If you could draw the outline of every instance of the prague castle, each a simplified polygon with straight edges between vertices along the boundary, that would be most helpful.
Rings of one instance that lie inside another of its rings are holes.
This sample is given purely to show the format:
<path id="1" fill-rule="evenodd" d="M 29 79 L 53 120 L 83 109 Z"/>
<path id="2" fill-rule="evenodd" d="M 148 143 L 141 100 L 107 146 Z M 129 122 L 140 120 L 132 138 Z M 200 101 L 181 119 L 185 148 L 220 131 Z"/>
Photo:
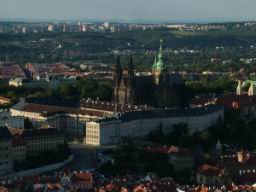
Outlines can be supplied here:
<path id="1" fill-rule="evenodd" d="M 180 74 L 171 72 L 170 67 L 163 63 L 163 56 L 162 41 L 161 39 L 159 52 L 152 67 L 152 71 L 151 75 L 135 75 L 133 62 L 131 57 L 127 72 L 128 73 L 124 75 L 122 67 L 120 63 L 120 59 L 118 55 L 117 63 L 115 67 L 114 80 L 114 101 L 121 104 L 140 105 L 149 105 L 160 108 L 167 107 L 181 107 L 185 105 L 184 91 L 185 89 L 184 83 Z"/>

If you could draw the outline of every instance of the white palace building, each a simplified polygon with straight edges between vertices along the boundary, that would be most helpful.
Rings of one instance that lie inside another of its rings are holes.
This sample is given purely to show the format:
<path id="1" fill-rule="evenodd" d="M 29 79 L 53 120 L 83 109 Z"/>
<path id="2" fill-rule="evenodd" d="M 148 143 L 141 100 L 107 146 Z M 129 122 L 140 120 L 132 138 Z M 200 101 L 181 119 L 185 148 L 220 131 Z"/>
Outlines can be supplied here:
<path id="1" fill-rule="evenodd" d="M 143 137 L 147 135 L 151 132 L 158 129 L 162 129 L 163 133 L 172 132 L 174 124 L 183 123 L 187 124 L 189 129 L 191 132 L 204 130 L 215 124 L 219 118 L 224 118 L 224 107 L 217 105 L 211 105 L 190 109 L 156 109 L 151 107 L 145 106 L 125 105 L 99 101 L 94 101 L 90 99 L 85 99 L 80 101 L 79 105 L 71 107 L 37 103 L 23 100 L 21 101 L 10 109 L 12 116 L 18 117 L 29 118 L 35 127 L 41 127 L 47 125 L 55 127 L 59 130 L 63 131 L 68 135 L 72 135 L 82 137 L 84 138 L 84 143 L 97 146 L 113 144 L 119 142 L 123 138 L 130 138 Z"/>

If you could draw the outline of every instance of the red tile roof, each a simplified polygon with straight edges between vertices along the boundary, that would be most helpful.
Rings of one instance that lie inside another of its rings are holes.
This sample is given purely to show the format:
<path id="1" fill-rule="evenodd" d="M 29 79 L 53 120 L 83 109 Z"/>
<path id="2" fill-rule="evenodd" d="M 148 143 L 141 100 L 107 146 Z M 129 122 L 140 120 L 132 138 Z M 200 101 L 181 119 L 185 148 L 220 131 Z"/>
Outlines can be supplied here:
<path id="1" fill-rule="evenodd" d="M 83 172 L 85 173 L 76 173 L 74 176 L 74 180 L 77 181 L 92 181 L 92 174 L 91 173 L 87 173 Z"/>
<path id="2" fill-rule="evenodd" d="M 198 173 L 209 176 L 219 176 L 221 172 L 221 169 L 217 167 L 211 165 L 205 164 L 203 164 L 203 165 L 199 167 L 198 172 Z"/>

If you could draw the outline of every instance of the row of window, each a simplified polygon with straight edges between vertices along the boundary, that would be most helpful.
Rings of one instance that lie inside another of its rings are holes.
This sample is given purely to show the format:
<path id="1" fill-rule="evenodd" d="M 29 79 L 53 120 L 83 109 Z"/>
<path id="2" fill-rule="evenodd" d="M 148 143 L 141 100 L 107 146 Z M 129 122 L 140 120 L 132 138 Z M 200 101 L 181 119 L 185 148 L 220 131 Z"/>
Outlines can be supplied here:
<path id="1" fill-rule="evenodd" d="M 93 135 L 87 135 L 87 138 L 91 138 L 98 139 L 100 137 Z"/>
<path id="2" fill-rule="evenodd" d="M 24 152 L 25 151 L 25 147 L 19 147 L 15 148 L 15 152 L 14 150 L 15 153 Z"/>
<path id="3" fill-rule="evenodd" d="M 97 143 L 97 145 L 99 141 L 97 140 L 91 139 L 87 139 L 86 142 L 89 143 Z"/>
<path id="4" fill-rule="evenodd" d="M 14 157 L 14 159 L 25 159 L 26 157 L 26 155 L 24 154 L 16 154 Z"/>
<path id="5" fill-rule="evenodd" d="M 9 162 L 7 161 L 5 162 L 0 162 L 0 166 L 6 165 L 5 166 L 9 164 Z"/>
<path id="6" fill-rule="evenodd" d="M 8 151 L 9 149 L 9 147 L 7 146 L 3 146 L 5 147 L 0 147 L 0 151 Z"/>
<path id="7" fill-rule="evenodd" d="M 30 149 L 34 150 L 33 149 L 50 148 L 55 147 L 60 143 L 43 143 L 45 144 L 40 144 L 32 145 L 31 144 Z"/>
<path id="8" fill-rule="evenodd" d="M 98 131 L 87 130 L 87 133 L 91 133 L 98 134 Z"/>

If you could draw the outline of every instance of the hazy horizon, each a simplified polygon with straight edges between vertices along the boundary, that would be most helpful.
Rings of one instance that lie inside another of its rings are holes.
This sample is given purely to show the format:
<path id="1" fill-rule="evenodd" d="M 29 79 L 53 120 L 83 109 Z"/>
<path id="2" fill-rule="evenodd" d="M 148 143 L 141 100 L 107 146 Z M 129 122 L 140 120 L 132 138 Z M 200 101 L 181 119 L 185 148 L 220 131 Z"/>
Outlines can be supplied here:
<path id="1" fill-rule="evenodd" d="M 4 0 L 0 0 L 0 19 L 13 20 L 84 20 L 112 20 L 129 21 L 176 22 L 216 22 L 249 21 L 256 20 L 256 15 L 255 10 L 256 4 L 256 0 L 175 0 L 53 0 Z"/>

